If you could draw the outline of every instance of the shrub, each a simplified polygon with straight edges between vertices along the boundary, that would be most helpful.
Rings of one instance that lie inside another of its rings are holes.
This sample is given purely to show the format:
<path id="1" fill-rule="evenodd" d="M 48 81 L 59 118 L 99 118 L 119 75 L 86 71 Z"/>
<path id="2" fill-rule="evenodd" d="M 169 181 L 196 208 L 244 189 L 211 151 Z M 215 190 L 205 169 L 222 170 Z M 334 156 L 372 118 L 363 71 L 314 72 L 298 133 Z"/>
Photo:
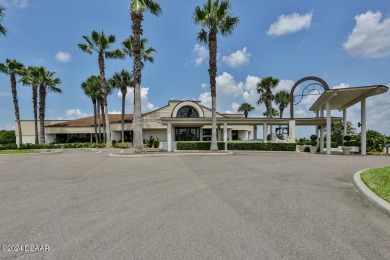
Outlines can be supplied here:
<path id="1" fill-rule="evenodd" d="M 155 139 L 153 144 L 154 148 L 159 148 L 160 145 L 160 141 L 157 137 L 156 141 Z"/>
<path id="2" fill-rule="evenodd" d="M 8 144 L 0 144 L 0 150 L 13 150 L 17 149 L 17 147 L 16 143 L 10 143 Z"/>
<path id="3" fill-rule="evenodd" d="M 380 133 L 374 130 L 367 130 L 366 135 L 366 151 L 369 152 L 382 152 L 385 146 L 386 142 L 386 137 Z M 358 137 L 358 144 L 360 144 L 361 140 L 361 134 L 359 134 Z"/>
<path id="4" fill-rule="evenodd" d="M 351 146 L 350 141 L 352 139 L 351 136 L 346 135 L 343 139 L 344 139 L 344 146 L 348 147 Z"/>
<path id="5" fill-rule="evenodd" d="M 0 130 L 0 144 L 14 144 L 16 143 L 16 139 L 15 132 L 14 130 Z"/>
<path id="6" fill-rule="evenodd" d="M 257 151 L 255 150 L 262 151 L 296 151 L 296 143 L 268 143 L 246 142 L 228 142 L 228 150 L 246 150 Z M 177 150 L 210 150 L 211 142 L 177 142 Z M 218 142 L 218 150 L 224 150 L 225 146 L 224 142 Z"/>
<path id="7" fill-rule="evenodd" d="M 125 142 L 121 142 L 123 143 L 117 143 L 113 146 L 116 148 L 126 149 L 129 148 L 129 144 Z"/>
<path id="8" fill-rule="evenodd" d="M 314 135 L 314 134 L 310 136 L 310 141 L 311 139 L 310 144 L 312 146 L 316 146 L 317 144 L 317 137 L 318 139 L 317 135 Z"/>

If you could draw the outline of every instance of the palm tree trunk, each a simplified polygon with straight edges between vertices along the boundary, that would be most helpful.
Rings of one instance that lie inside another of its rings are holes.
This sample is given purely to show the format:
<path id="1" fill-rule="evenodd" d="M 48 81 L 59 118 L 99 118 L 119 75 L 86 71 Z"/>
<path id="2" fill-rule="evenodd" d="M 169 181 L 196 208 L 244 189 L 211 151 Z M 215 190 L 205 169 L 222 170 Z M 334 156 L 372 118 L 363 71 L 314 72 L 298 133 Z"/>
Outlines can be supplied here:
<path id="1" fill-rule="evenodd" d="M 97 111 L 97 115 L 98 129 L 98 133 L 99 133 L 98 137 L 98 141 L 100 144 L 102 135 L 101 130 L 100 115 L 100 102 L 98 99 L 97 101 L 96 107 Z"/>
<path id="2" fill-rule="evenodd" d="M 97 113 L 96 104 L 97 102 L 95 98 L 92 98 L 93 107 L 94 111 L 94 128 L 95 142 L 98 143 L 97 127 Z"/>
<path id="3" fill-rule="evenodd" d="M 16 77 L 14 73 L 11 73 L 10 76 L 11 85 L 11 89 L 13 100 L 15 112 L 16 121 L 18 129 L 18 146 L 22 144 L 22 133 L 20 119 L 20 114 L 19 109 L 17 96 L 16 81 Z"/>
<path id="4" fill-rule="evenodd" d="M 142 79 L 141 71 L 142 67 L 141 52 L 141 47 L 140 38 L 142 34 L 142 23 L 143 17 L 142 13 L 132 12 L 131 11 L 132 28 L 134 39 L 133 37 L 134 52 L 133 65 L 134 87 L 134 101 L 133 124 L 133 143 L 135 148 L 135 152 L 138 153 L 142 152 L 143 148 L 143 136 L 141 116 L 142 116 L 141 107 L 141 77 Z"/>
<path id="5" fill-rule="evenodd" d="M 103 142 L 106 143 L 107 143 L 107 133 L 106 122 L 105 111 L 104 100 L 103 103 L 100 103 L 102 115 L 103 125 Z"/>
<path id="6" fill-rule="evenodd" d="M 41 144 L 45 144 L 45 127 L 44 123 L 45 115 L 45 107 L 46 91 L 45 87 L 42 83 L 39 87 L 39 111 L 40 129 L 40 139 L 39 143 Z"/>
<path id="7" fill-rule="evenodd" d="M 108 110 L 107 93 L 108 93 L 107 89 L 107 85 L 105 75 L 105 68 L 103 52 L 100 52 L 98 57 L 100 74 L 102 88 L 103 98 L 103 104 L 104 108 L 103 113 L 104 117 L 105 133 L 106 133 L 105 138 L 106 147 L 110 147 L 112 146 L 110 132 L 110 127 L 109 123 Z"/>
<path id="8" fill-rule="evenodd" d="M 38 90 L 37 86 L 32 86 L 32 95 L 33 109 L 34 119 L 35 137 L 35 144 L 39 144 L 38 133 Z"/>
<path id="9" fill-rule="evenodd" d="M 122 91 L 122 116 L 121 121 L 122 127 L 121 125 L 122 129 L 122 142 L 124 142 L 124 124 L 125 108 L 125 102 L 126 92 Z"/>
<path id="10" fill-rule="evenodd" d="M 209 33 L 209 40 L 208 38 L 209 46 L 210 57 L 209 60 L 209 71 L 210 83 L 212 102 L 212 134 L 210 150 L 215 151 L 219 150 L 218 149 L 217 140 L 217 135 L 216 130 L 217 126 L 216 117 L 216 85 L 217 63 L 217 38 L 216 31 L 212 29 Z"/>

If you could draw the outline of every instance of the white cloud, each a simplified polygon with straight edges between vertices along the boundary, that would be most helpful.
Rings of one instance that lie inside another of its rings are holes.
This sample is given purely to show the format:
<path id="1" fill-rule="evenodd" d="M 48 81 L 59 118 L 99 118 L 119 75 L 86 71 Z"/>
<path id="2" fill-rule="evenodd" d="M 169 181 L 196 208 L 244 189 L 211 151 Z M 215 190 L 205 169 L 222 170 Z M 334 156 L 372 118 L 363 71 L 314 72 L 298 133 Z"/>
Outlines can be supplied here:
<path id="1" fill-rule="evenodd" d="M 244 47 L 243 50 L 238 50 L 235 52 L 227 56 L 223 56 L 222 58 L 222 62 L 232 68 L 237 68 L 247 64 L 249 64 L 251 53 L 247 52 L 247 47 Z"/>
<path id="2" fill-rule="evenodd" d="M 341 84 L 334 86 L 333 89 L 337 89 L 348 88 L 351 86 L 349 84 L 341 83 Z"/>
<path id="3" fill-rule="evenodd" d="M 192 52 L 192 53 L 194 57 L 194 61 L 195 65 L 200 65 L 205 62 L 208 58 L 209 57 L 209 53 L 208 49 L 204 46 L 200 44 L 196 44 Z"/>
<path id="4" fill-rule="evenodd" d="M 301 15 L 296 13 L 294 13 L 290 15 L 282 15 L 278 17 L 277 21 L 272 24 L 271 25 L 267 33 L 268 35 L 275 36 L 280 36 L 297 32 L 311 27 L 311 25 L 313 14 L 314 13 L 310 12 L 309 13 Z"/>
<path id="5" fill-rule="evenodd" d="M 379 11 L 375 12 L 369 11 L 368 12 L 355 16 L 356 24 L 353 30 L 348 37 L 347 41 L 343 45 L 344 49 L 350 54 L 355 56 L 359 56 L 369 58 L 375 58 L 386 57 L 390 55 L 390 18 L 382 20 L 382 13 Z"/>
<path id="6" fill-rule="evenodd" d="M 201 101 L 202 105 L 207 106 L 205 107 L 211 108 L 212 105 L 211 94 L 210 92 L 203 92 L 205 93 L 201 93 L 198 99 Z"/>
<path id="7" fill-rule="evenodd" d="M 109 114 L 121 114 L 122 112 L 118 110 L 117 110 L 113 109 L 115 110 L 109 111 Z"/>
<path id="8" fill-rule="evenodd" d="M 70 109 L 65 112 L 66 118 L 66 119 L 70 119 L 71 120 L 85 117 L 89 116 L 88 114 L 83 112 L 79 109 Z"/>
<path id="9" fill-rule="evenodd" d="M 13 2 L 12 2 L 15 7 L 20 8 L 26 8 L 30 5 L 29 4 L 28 0 L 13 0 Z"/>
<path id="10" fill-rule="evenodd" d="M 208 87 L 209 86 L 205 83 L 202 83 L 201 85 L 202 89 L 204 89 Z"/>
<path id="11" fill-rule="evenodd" d="M 60 62 L 62 63 L 66 63 L 70 61 L 72 56 L 71 55 L 71 54 L 67 52 L 60 51 L 55 55 L 55 59 Z"/>
<path id="12" fill-rule="evenodd" d="M 149 102 L 148 97 L 149 92 L 149 88 L 145 87 L 141 87 L 141 109 L 142 113 L 146 113 L 154 110 L 158 108 L 151 103 Z M 129 109 L 125 109 L 128 113 L 132 113 L 133 112 L 134 100 L 134 89 L 132 88 L 127 88 L 127 94 L 126 96 L 127 104 L 130 103 Z M 119 91 L 118 90 L 117 97 L 122 98 L 122 93 Z"/>
<path id="13" fill-rule="evenodd" d="M 15 125 L 10 123 L 8 123 L 4 125 L 0 125 L 0 130 L 15 130 Z"/>

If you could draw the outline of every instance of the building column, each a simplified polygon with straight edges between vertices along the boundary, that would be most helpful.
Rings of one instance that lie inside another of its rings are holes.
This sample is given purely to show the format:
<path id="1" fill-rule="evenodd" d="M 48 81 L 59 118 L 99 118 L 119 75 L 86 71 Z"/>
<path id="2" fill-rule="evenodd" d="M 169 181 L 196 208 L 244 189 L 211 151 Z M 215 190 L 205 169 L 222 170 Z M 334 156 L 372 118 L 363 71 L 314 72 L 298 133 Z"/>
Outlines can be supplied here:
<path id="1" fill-rule="evenodd" d="M 172 124 L 170 123 L 168 123 L 167 128 L 167 138 L 168 148 L 168 152 L 172 152 Z"/>
<path id="2" fill-rule="evenodd" d="M 322 125 L 320 131 L 320 153 L 323 153 L 324 151 L 324 125 Z M 321 107 L 320 112 L 320 117 L 323 118 L 324 116 L 324 109 L 325 108 Z"/>
<path id="3" fill-rule="evenodd" d="M 264 123 L 263 126 L 263 143 L 267 143 L 267 135 L 268 127 L 266 123 Z"/>
<path id="4" fill-rule="evenodd" d="M 253 140 L 256 140 L 257 138 L 257 127 L 258 129 L 257 125 L 254 125 L 254 133 Z"/>
<path id="5" fill-rule="evenodd" d="M 328 100 L 326 103 L 326 117 L 327 115 L 326 122 L 326 143 L 326 154 L 330 155 L 331 153 L 331 114 L 330 103 Z"/>
<path id="6" fill-rule="evenodd" d="M 320 141 L 320 128 L 321 128 L 318 124 L 316 127 L 317 144 L 319 147 Z M 316 116 L 318 119 L 320 115 L 320 111 L 318 109 L 316 112 Z"/>
<path id="7" fill-rule="evenodd" d="M 343 140 L 344 138 L 347 134 L 347 109 L 343 109 Z"/>
<path id="8" fill-rule="evenodd" d="M 361 102 L 361 155 L 366 155 L 366 99 L 363 99 Z"/>
<path id="9" fill-rule="evenodd" d="M 203 141 L 203 127 L 200 127 L 200 140 L 198 141 Z"/>
<path id="10" fill-rule="evenodd" d="M 228 135 L 227 130 L 227 123 L 224 123 L 224 139 L 225 151 L 227 151 L 227 133 Z"/>

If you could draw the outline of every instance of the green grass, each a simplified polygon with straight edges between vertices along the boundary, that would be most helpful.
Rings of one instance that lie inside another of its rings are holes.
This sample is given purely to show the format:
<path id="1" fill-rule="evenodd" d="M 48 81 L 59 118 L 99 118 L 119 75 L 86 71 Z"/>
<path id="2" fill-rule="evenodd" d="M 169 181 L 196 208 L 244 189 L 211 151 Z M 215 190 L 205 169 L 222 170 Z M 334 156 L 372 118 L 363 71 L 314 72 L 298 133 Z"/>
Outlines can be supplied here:
<path id="1" fill-rule="evenodd" d="M 366 185 L 376 194 L 380 197 L 388 202 L 390 202 L 390 167 L 383 167 L 385 168 L 380 168 L 370 169 L 366 171 L 365 171 L 361 174 L 361 178 Z"/>
<path id="2" fill-rule="evenodd" d="M 38 153 L 37 151 L 33 150 L 0 150 L 0 155 L 5 154 L 21 154 L 34 153 Z"/>

